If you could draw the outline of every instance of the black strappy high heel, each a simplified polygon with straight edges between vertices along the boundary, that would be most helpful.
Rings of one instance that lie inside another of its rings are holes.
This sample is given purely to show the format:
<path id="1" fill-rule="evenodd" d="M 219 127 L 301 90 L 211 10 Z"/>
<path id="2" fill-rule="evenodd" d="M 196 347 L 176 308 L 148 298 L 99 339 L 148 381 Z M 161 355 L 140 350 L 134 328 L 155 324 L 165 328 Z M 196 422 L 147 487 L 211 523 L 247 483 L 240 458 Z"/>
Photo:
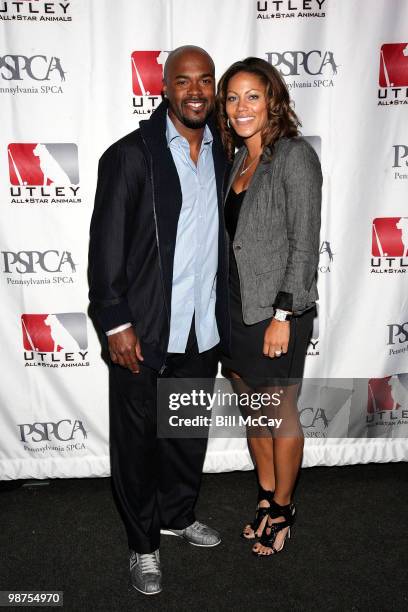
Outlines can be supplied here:
<path id="1" fill-rule="evenodd" d="M 254 551 L 252 552 L 258 557 L 267 557 L 282 551 L 284 547 L 287 538 L 290 539 L 291 527 L 295 521 L 296 508 L 293 503 L 283 506 L 278 505 L 273 499 L 271 502 L 270 508 L 267 509 L 269 517 L 273 519 L 283 517 L 285 521 L 270 524 L 268 522 L 259 541 L 260 544 L 271 549 L 271 552 L 265 553 Z M 287 528 L 289 528 L 280 547 L 276 549 L 275 544 L 276 537 L 279 532 Z"/>
<path id="2" fill-rule="evenodd" d="M 240 534 L 243 539 L 248 540 L 253 540 L 258 539 L 256 532 L 264 519 L 268 516 L 270 508 L 268 507 L 259 507 L 259 503 L 262 501 L 267 501 L 270 505 L 273 499 L 274 491 L 268 491 L 264 489 L 259 485 L 257 504 L 256 512 L 254 521 L 249 524 L 249 526 L 253 531 L 253 535 L 246 535 L 245 528 Z"/>

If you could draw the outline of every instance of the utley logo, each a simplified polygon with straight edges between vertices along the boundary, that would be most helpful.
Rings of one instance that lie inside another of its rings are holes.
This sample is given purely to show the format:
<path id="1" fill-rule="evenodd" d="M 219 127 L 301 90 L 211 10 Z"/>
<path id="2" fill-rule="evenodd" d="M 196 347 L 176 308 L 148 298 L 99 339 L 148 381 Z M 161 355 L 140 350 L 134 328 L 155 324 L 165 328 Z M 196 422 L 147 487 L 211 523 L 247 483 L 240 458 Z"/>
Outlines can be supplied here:
<path id="1" fill-rule="evenodd" d="M 378 101 L 378 105 L 385 106 L 391 105 L 408 104 L 408 43 L 391 43 L 383 44 L 380 51 L 379 80 Z"/>
<path id="2" fill-rule="evenodd" d="M 58 94 L 63 93 L 62 82 L 66 81 L 66 72 L 59 57 L 39 54 L 33 56 L 19 55 L 9 55 L 0 56 L 0 80 L 1 82 L 0 93 L 10 94 L 14 95 L 19 94 L 47 94 L 51 93 Z"/>
<path id="3" fill-rule="evenodd" d="M 378 426 L 389 428 L 408 424 L 408 374 L 404 373 L 380 378 L 372 378 L 368 382 L 367 423 L 369 427 Z"/>
<path id="4" fill-rule="evenodd" d="M 164 65 L 170 51 L 134 51 L 131 55 L 132 88 L 134 96 L 133 99 L 133 114 L 142 115 L 147 115 L 153 112 L 159 104 L 161 100 L 162 84 Z"/>
<path id="5" fill-rule="evenodd" d="M 266 59 L 272 66 L 276 67 L 285 78 L 289 89 L 301 87 L 333 87 L 339 66 L 335 60 L 333 51 L 313 49 L 308 51 L 301 50 L 285 51 L 281 52 L 275 51 L 270 51 L 266 53 Z M 302 77 L 298 80 L 294 77 Z"/>
<path id="6" fill-rule="evenodd" d="M 50 421 L 18 424 L 20 441 L 24 444 L 24 450 L 35 452 L 58 451 L 62 452 L 84 450 L 86 447 L 84 441 L 88 438 L 88 433 L 82 421 L 77 419 L 62 419 L 56 422 Z"/>
<path id="7" fill-rule="evenodd" d="M 62 251 L 52 249 L 44 251 L 1 251 L 3 267 L 3 272 L 6 276 L 7 285 L 14 286 L 44 285 L 55 284 L 59 286 L 73 284 L 77 266 L 70 251 Z"/>
<path id="8" fill-rule="evenodd" d="M 371 273 L 405 273 L 408 267 L 408 217 L 393 217 L 389 218 L 377 218 L 372 221 L 372 246 Z"/>
<path id="9" fill-rule="evenodd" d="M 324 18 L 326 15 L 325 11 L 328 0 L 256 0 L 257 15 L 257 19 L 285 19 L 308 18 Z"/>
<path id="10" fill-rule="evenodd" d="M 82 202 L 79 193 L 78 151 L 76 143 L 13 143 L 8 146 L 9 175 L 11 187 L 10 194 L 12 204 L 77 204 Z"/>
<path id="11" fill-rule="evenodd" d="M 393 145 L 393 159 L 394 179 L 399 180 L 408 180 L 408 172 L 401 172 L 400 168 L 406 170 L 408 166 L 408 145 L 402 144 Z"/>
<path id="12" fill-rule="evenodd" d="M 23 314 L 21 318 L 25 366 L 55 367 L 67 367 L 90 366 L 87 360 L 88 352 L 88 347 L 86 321 L 86 315 L 82 313 L 54 313 L 52 314 Z"/>
<path id="13" fill-rule="evenodd" d="M 60 21 L 67 22 L 72 21 L 70 14 L 70 2 L 58 2 L 38 0 L 25 0 L 15 1 L 5 0 L 0 2 L 0 21 L 27 22 L 51 22 Z"/>

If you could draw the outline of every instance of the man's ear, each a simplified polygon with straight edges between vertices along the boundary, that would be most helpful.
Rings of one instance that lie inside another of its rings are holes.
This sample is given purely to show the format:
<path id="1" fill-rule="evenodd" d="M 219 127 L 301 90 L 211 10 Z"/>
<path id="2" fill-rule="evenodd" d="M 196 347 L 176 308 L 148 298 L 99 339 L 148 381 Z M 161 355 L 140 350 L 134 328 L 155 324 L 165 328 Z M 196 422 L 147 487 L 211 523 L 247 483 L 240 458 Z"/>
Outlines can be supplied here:
<path id="1" fill-rule="evenodd" d="M 162 83 L 162 93 L 163 97 L 167 98 L 167 86 L 165 81 L 163 78 Z"/>

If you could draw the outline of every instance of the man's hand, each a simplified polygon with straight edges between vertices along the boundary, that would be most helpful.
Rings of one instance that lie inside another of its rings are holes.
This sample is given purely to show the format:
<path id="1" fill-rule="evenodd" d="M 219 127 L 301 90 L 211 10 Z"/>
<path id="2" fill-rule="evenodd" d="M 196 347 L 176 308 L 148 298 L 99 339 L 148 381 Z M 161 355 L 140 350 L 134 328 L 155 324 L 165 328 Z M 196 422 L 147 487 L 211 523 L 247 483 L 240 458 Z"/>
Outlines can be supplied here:
<path id="1" fill-rule="evenodd" d="M 140 369 L 139 362 L 144 360 L 141 351 L 140 343 L 134 331 L 133 327 L 132 327 L 108 336 L 108 343 L 111 360 L 115 363 L 127 368 L 134 374 L 139 373 Z"/>
<path id="2" fill-rule="evenodd" d="M 263 354 L 268 357 L 273 358 L 278 357 L 283 353 L 287 353 L 290 334 L 290 321 L 278 321 L 273 319 L 265 331 L 264 339 Z"/>

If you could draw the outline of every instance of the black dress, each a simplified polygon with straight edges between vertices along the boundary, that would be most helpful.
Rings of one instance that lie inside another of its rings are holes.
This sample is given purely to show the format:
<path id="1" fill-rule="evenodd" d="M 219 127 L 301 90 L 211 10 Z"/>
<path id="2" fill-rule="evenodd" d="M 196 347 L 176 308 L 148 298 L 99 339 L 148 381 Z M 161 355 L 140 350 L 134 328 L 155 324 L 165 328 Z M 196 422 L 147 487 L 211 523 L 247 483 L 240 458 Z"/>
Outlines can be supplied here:
<path id="1" fill-rule="evenodd" d="M 303 375 L 304 364 L 307 347 L 311 335 L 315 313 L 314 308 L 297 317 L 293 317 L 290 323 L 290 336 L 288 352 L 277 358 L 272 359 L 263 355 L 264 333 L 272 318 L 250 325 L 245 324 L 242 315 L 242 306 L 239 276 L 232 243 L 235 235 L 242 202 L 246 192 L 235 193 L 231 187 L 225 206 L 225 219 L 226 227 L 230 240 L 229 263 L 229 286 L 231 321 L 231 356 L 223 356 L 222 361 L 224 371 L 229 370 L 236 372 L 251 386 L 268 386 L 276 384 L 282 384 L 282 379 L 301 379 Z"/>

